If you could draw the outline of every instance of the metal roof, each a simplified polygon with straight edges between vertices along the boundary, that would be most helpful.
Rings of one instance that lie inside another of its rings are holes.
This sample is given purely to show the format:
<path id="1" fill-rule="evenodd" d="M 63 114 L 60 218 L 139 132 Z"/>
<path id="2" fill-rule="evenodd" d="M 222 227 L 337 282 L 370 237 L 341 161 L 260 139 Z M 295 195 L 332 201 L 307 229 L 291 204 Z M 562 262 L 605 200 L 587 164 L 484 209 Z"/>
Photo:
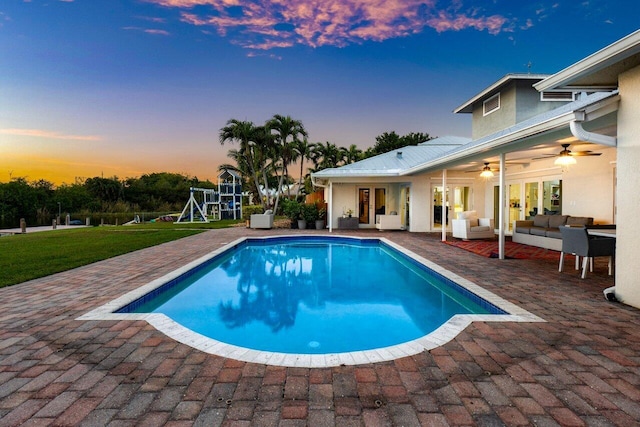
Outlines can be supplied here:
<path id="1" fill-rule="evenodd" d="M 561 106 L 553 110 L 548 111 L 518 123 L 515 125 L 473 141 L 460 147 L 456 147 L 440 156 L 413 168 L 404 171 L 403 176 L 432 169 L 442 169 L 443 165 L 512 143 L 519 140 L 563 127 L 567 127 L 570 121 L 575 119 L 575 112 L 580 111 L 608 100 L 615 101 L 618 95 L 618 90 L 609 92 L 596 92 L 581 99 Z"/>
<path id="2" fill-rule="evenodd" d="M 472 108 L 473 104 L 484 98 L 492 95 L 508 83 L 515 80 L 542 80 L 550 76 L 547 74 L 535 74 L 511 73 L 506 75 L 499 80 L 488 87 L 452 111 L 455 113 L 472 113 Z"/>
<path id="3" fill-rule="evenodd" d="M 428 141 L 417 146 L 411 146 L 389 152 L 351 164 L 337 168 L 326 169 L 312 174 L 314 178 L 375 177 L 394 176 L 405 176 L 432 170 L 441 170 L 443 167 L 490 150 L 502 147 L 511 143 L 549 131 L 562 128 L 568 128 L 569 122 L 575 119 L 575 112 L 584 110 L 590 107 L 598 107 L 607 105 L 618 100 L 618 90 L 609 92 L 597 92 L 581 99 L 561 106 L 553 110 L 545 112 L 510 127 L 476 140 L 452 136 L 447 136 Z"/>
<path id="4" fill-rule="evenodd" d="M 318 178 L 341 177 L 351 177 L 364 176 L 368 177 L 383 176 L 397 176 L 409 169 L 414 168 L 431 160 L 436 159 L 445 153 L 470 142 L 472 139 L 454 136 L 444 136 L 427 141 L 416 146 L 408 146 L 398 149 L 337 168 L 331 168 L 322 170 L 311 175 Z"/>

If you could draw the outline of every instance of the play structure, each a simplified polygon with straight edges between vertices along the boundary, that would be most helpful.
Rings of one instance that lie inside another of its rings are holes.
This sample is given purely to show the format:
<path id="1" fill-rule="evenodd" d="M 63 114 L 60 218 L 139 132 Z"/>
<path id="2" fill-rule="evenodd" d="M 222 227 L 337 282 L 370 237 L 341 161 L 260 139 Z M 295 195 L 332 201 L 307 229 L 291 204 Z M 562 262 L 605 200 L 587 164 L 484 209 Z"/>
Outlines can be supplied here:
<path id="1" fill-rule="evenodd" d="M 176 223 L 192 222 L 209 222 L 210 218 L 215 220 L 226 219 L 242 219 L 242 187 L 240 175 L 236 172 L 224 169 L 218 177 L 218 185 L 217 189 L 212 189 L 193 187 L 190 188 L 190 196 Z"/>

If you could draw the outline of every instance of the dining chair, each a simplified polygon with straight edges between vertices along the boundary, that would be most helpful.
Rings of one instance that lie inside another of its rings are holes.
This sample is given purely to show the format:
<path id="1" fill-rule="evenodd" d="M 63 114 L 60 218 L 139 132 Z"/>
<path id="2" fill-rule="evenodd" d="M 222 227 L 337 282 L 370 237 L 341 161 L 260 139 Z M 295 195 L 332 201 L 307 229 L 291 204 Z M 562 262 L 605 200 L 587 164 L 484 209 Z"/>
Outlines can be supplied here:
<path id="1" fill-rule="evenodd" d="M 613 269 L 613 259 L 615 255 L 615 247 L 616 239 L 611 237 L 602 237 L 589 235 L 586 227 L 574 227 L 563 226 L 559 227 L 562 237 L 562 249 L 560 257 L 559 271 L 562 272 L 564 261 L 564 254 L 567 253 L 573 254 L 577 257 L 583 257 L 581 278 L 585 279 L 587 267 L 595 257 L 608 256 L 609 260 L 608 266 L 609 270 L 609 275 L 612 275 Z M 576 268 L 578 265 L 578 260 L 576 260 Z"/>

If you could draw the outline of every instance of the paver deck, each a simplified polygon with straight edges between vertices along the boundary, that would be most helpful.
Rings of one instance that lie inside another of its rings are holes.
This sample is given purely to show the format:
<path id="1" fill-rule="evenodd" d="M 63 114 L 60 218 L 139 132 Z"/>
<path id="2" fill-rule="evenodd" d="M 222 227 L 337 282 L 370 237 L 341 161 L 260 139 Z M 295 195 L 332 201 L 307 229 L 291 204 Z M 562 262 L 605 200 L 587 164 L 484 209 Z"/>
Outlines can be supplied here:
<path id="1" fill-rule="evenodd" d="M 212 231 L 0 290 L 0 426 L 27 425 L 58 425 L 117 426 L 140 425 L 263 426 L 421 426 L 453 425 L 632 426 L 640 424 L 640 310 L 604 300 L 602 290 L 614 284 L 603 263 L 596 263 L 596 271 L 583 280 L 570 268 L 558 274 L 556 262 L 529 260 L 501 260 L 484 258 L 437 241 L 440 235 L 400 232 L 367 232 L 387 238 L 431 260 L 543 318 L 547 323 L 474 323 L 449 343 L 430 351 L 389 362 L 318 369 L 276 367 L 238 361 L 207 354 L 173 340 L 142 321 L 80 321 L 75 318 L 202 255 L 244 235 L 291 234 L 297 230 L 254 230 L 238 228 Z"/>

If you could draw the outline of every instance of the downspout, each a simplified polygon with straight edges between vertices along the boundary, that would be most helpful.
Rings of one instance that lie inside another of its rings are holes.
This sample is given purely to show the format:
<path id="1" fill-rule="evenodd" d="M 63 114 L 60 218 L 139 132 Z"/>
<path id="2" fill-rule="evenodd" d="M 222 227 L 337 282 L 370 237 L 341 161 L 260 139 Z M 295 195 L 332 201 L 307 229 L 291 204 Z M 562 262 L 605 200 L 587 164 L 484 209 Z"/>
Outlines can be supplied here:
<path id="1" fill-rule="evenodd" d="M 581 141 L 595 143 L 597 144 L 615 147 L 617 146 L 617 138 L 615 137 L 586 131 L 582 126 L 586 119 L 586 113 L 583 111 L 577 111 L 575 114 L 575 119 L 570 122 L 569 125 L 572 135 Z"/>

